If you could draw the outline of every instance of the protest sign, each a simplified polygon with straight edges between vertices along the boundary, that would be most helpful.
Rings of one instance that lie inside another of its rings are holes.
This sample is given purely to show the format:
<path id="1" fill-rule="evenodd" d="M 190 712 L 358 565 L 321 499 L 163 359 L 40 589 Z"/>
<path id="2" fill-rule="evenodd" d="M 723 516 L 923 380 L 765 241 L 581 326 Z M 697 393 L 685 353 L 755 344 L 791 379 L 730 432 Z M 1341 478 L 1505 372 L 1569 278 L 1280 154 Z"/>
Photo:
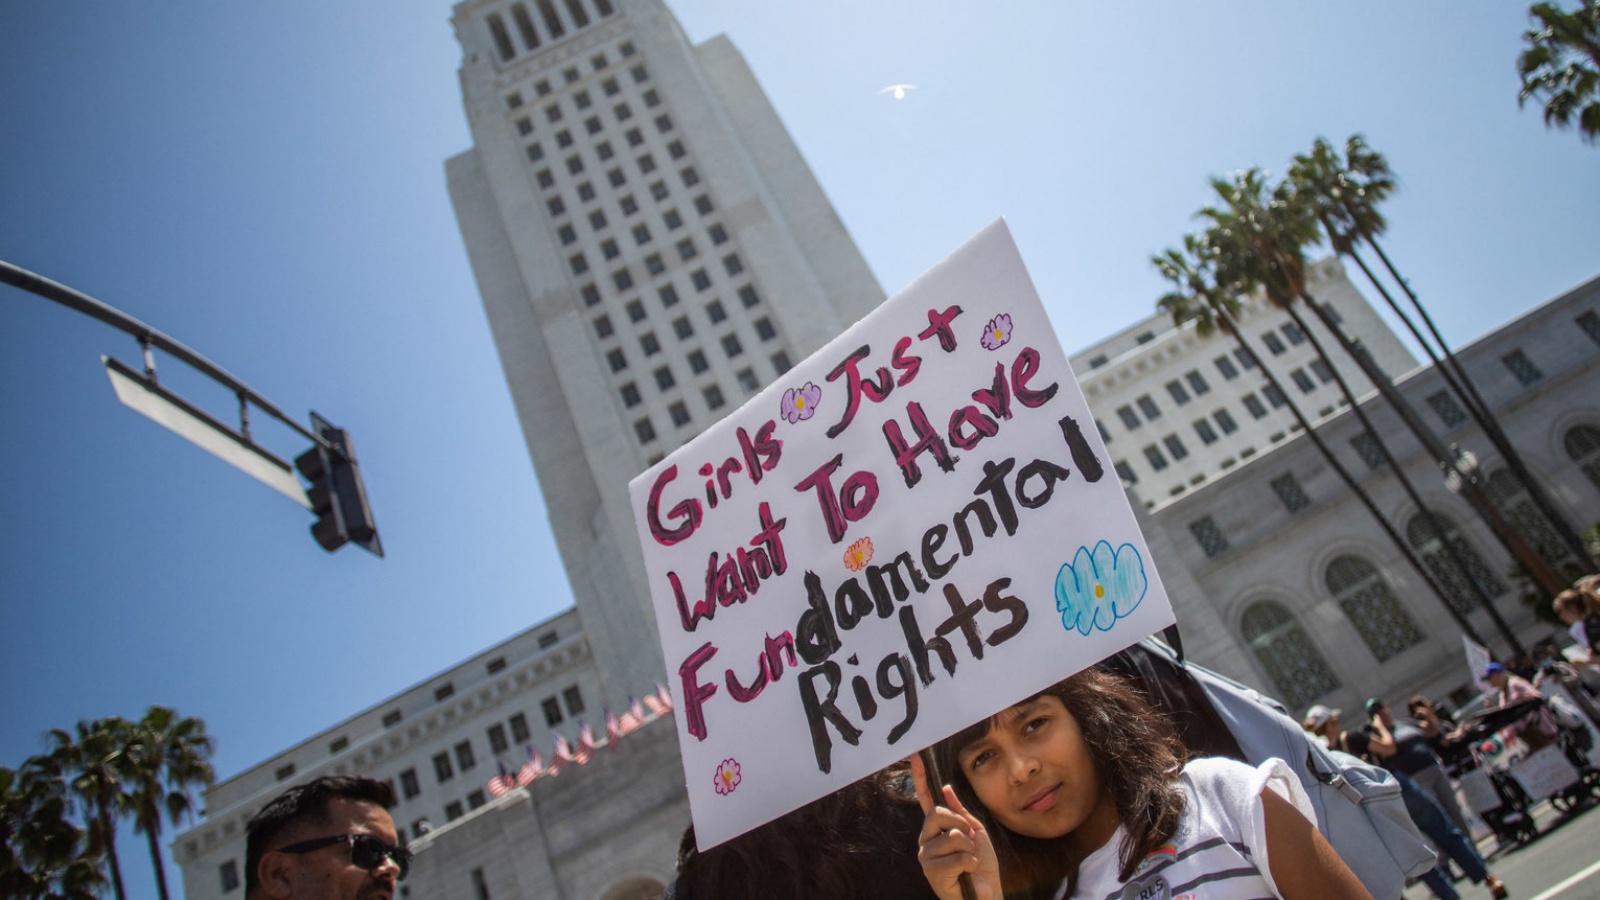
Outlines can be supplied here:
<path id="1" fill-rule="evenodd" d="M 1071 674 L 1174 621 L 1169 603 L 1089 410 L 1004 223 L 998 220 L 913 284 L 704 433 L 632 481 L 630 489 L 673 697 L 691 808 L 700 847 L 710 847 L 858 779 Z"/>

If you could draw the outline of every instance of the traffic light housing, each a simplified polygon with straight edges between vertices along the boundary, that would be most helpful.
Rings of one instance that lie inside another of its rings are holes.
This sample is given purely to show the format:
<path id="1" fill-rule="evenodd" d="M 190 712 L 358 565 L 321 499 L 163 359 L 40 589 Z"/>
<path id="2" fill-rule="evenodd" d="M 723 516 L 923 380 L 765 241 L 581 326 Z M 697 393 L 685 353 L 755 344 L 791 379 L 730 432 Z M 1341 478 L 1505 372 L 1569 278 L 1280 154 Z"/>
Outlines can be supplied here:
<path id="1" fill-rule="evenodd" d="M 326 551 L 333 552 L 351 541 L 382 558 L 383 552 L 349 434 L 329 423 L 313 411 L 311 415 L 313 431 L 321 440 L 295 459 L 295 466 L 307 482 L 306 492 L 308 503 L 317 520 L 309 527 L 313 537 Z"/>

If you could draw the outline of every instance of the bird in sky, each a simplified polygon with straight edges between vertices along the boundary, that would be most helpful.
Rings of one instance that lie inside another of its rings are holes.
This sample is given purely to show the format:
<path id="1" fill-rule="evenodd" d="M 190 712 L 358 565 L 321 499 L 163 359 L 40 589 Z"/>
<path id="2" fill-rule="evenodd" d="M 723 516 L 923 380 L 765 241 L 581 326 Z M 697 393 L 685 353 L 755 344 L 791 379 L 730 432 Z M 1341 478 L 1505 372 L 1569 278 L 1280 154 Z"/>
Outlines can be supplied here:
<path id="1" fill-rule="evenodd" d="M 893 98 L 897 100 L 904 99 L 908 91 L 917 89 L 917 85 L 903 83 L 887 86 L 879 91 L 880 94 L 892 94 Z"/>

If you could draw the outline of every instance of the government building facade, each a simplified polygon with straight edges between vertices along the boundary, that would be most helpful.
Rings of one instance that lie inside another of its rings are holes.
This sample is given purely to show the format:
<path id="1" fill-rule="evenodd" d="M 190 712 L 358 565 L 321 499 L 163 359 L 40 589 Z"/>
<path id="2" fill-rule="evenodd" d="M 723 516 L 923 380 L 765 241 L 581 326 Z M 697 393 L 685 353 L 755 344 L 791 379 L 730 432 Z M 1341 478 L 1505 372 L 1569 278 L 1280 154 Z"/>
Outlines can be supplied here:
<path id="1" fill-rule="evenodd" d="M 395 824 L 420 857 L 401 894 L 416 898 L 622 900 L 657 897 L 669 882 L 688 811 L 671 712 L 652 707 L 608 741 L 604 722 L 671 681 L 663 665 L 626 488 L 628 480 L 723 416 L 883 301 L 883 292 L 736 48 L 723 36 L 692 45 L 661 0 L 464 0 L 454 10 L 463 98 L 474 146 L 445 163 L 451 197 L 576 603 L 574 607 L 289 748 L 208 791 L 205 819 L 173 840 L 189 900 L 243 897 L 244 823 L 284 787 L 325 774 L 368 774 L 396 786 Z M 1501 654 L 1507 650 L 1464 578 L 1474 578 L 1523 642 L 1559 633 L 1519 604 L 1508 554 L 1443 481 L 1434 463 L 1346 359 L 1321 360 L 1286 313 L 1247 299 L 1241 323 L 1255 353 L 1154 315 L 1070 356 L 1174 605 L 1189 657 L 1300 707 L 1314 701 L 1349 707 L 1378 692 L 1460 693 L 1470 684 L 1452 606 Z M 1596 278 L 1457 351 L 1512 440 L 1572 524 L 1585 529 L 1600 516 L 1600 283 Z M 1476 453 L 1479 478 L 1504 514 L 1530 533 L 1542 522 L 1431 368 L 1420 368 L 1332 259 L 1313 266 L 1311 290 L 1373 355 L 1442 439 Z M 1333 367 L 1343 374 L 1469 565 L 1470 577 L 1454 568 L 1333 384 Z M 1292 398 L 1448 593 L 1437 598 L 1341 482 L 1286 411 Z M 581 759 L 508 790 L 490 790 L 490 779 L 579 745 Z M 1264 386 L 1261 366 L 1279 373 L 1283 395 Z M 1534 541 L 1560 564 L 1557 541 Z"/>

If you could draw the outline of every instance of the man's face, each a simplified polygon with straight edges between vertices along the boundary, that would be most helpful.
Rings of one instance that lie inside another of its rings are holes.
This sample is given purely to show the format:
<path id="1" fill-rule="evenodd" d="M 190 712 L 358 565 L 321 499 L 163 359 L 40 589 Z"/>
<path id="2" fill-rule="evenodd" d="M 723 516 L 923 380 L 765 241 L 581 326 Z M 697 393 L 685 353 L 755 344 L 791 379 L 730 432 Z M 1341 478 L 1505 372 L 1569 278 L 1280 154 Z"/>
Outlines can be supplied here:
<path id="1" fill-rule="evenodd" d="M 346 841 L 302 853 L 270 852 L 263 857 L 262 890 L 264 896 L 279 900 L 391 900 L 400 869 L 388 858 L 370 872 L 355 865 L 351 861 L 351 845 Z M 336 798 L 329 801 L 327 823 L 309 822 L 288 830 L 274 843 L 279 847 L 341 834 L 370 835 L 390 846 L 399 844 L 391 816 L 379 805 L 366 801 Z"/>
<path id="2" fill-rule="evenodd" d="M 1502 670 L 1491 674 L 1487 679 L 1488 683 L 1497 689 L 1504 688 L 1508 681 L 1508 674 Z"/>
<path id="3" fill-rule="evenodd" d="M 1381 721 L 1386 728 L 1394 728 L 1394 720 L 1387 706 L 1379 706 L 1374 708 L 1373 713 L 1374 717 Z"/>

